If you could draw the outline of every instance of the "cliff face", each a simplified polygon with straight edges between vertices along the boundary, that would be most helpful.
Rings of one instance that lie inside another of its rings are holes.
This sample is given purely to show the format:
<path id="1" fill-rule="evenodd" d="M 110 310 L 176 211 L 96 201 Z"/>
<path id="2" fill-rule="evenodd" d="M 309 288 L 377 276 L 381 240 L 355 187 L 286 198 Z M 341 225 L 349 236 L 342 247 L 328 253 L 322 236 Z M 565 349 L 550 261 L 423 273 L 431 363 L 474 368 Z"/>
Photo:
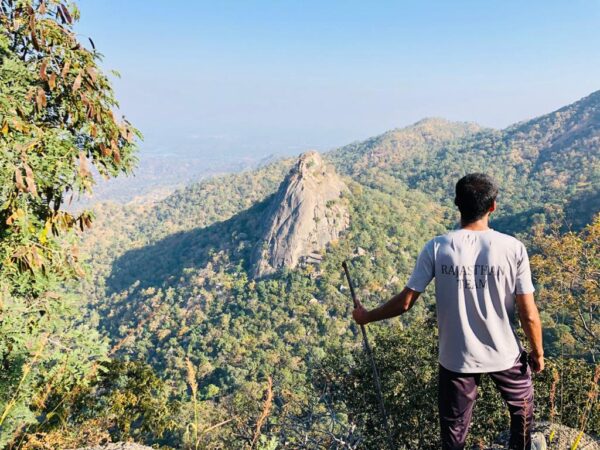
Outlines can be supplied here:
<path id="1" fill-rule="evenodd" d="M 254 254 L 254 275 L 258 277 L 271 273 L 282 267 L 294 267 L 303 261 L 320 260 L 318 252 L 331 241 L 339 238 L 340 234 L 349 225 L 349 215 L 346 201 L 341 197 L 348 189 L 333 168 L 326 165 L 318 152 L 311 151 L 303 154 L 281 184 L 277 192 L 271 200 L 265 216 L 262 238 Z"/>

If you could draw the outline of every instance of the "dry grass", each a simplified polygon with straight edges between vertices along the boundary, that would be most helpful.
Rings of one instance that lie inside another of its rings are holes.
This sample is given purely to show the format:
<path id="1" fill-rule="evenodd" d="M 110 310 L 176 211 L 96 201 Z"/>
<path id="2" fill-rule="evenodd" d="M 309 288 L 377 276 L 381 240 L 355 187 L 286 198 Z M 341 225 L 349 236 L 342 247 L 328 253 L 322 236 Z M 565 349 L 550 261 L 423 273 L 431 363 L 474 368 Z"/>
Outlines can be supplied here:
<path id="1" fill-rule="evenodd" d="M 590 389 L 588 392 L 587 397 L 586 404 L 584 408 L 584 412 L 580 419 L 580 423 L 579 432 L 576 438 L 571 447 L 571 450 L 576 450 L 583 436 L 587 421 L 592 410 L 592 409 L 596 403 L 598 395 L 598 385 L 600 378 L 600 364 L 596 366 Z"/>

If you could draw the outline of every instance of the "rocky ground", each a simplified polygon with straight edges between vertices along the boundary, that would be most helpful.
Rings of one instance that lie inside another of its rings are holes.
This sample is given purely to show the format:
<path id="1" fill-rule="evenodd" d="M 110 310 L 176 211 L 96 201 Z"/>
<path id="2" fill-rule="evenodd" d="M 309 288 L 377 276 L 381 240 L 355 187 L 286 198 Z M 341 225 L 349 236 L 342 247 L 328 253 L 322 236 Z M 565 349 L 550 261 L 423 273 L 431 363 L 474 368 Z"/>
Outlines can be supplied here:
<path id="1" fill-rule="evenodd" d="M 546 440 L 546 447 L 542 447 L 532 448 L 532 450 L 570 450 L 578 435 L 577 430 L 564 426 L 556 424 L 552 425 L 547 422 L 538 422 L 534 428 L 534 432 L 543 434 Z M 81 448 L 75 450 L 152 450 L 152 448 L 133 443 L 113 443 L 108 445 Z M 600 450 L 600 438 L 584 434 L 578 445 L 577 450 Z M 493 447 L 486 450 L 506 450 L 509 437 L 509 432 L 504 432 L 497 439 Z M 552 442 L 550 442 L 550 434 L 554 431 Z"/>
<path id="2" fill-rule="evenodd" d="M 90 447 L 81 448 L 75 450 L 154 450 L 150 447 L 149 447 L 133 443 L 126 443 L 120 442 L 118 443 L 113 443 L 105 445 Z"/>
<path id="3" fill-rule="evenodd" d="M 547 422 L 537 422 L 533 431 L 544 435 L 546 442 L 546 448 L 549 450 L 556 450 L 571 449 L 578 435 L 578 430 L 557 424 L 551 424 Z M 584 434 L 579 443 L 577 450 L 600 450 L 600 438 Z M 506 449 L 509 438 L 509 433 L 508 431 L 501 434 L 496 441 L 494 446 L 487 450 L 501 450 Z M 550 440 L 550 435 L 554 431 L 552 442 Z M 531 450 L 545 450 L 543 447 Z"/>

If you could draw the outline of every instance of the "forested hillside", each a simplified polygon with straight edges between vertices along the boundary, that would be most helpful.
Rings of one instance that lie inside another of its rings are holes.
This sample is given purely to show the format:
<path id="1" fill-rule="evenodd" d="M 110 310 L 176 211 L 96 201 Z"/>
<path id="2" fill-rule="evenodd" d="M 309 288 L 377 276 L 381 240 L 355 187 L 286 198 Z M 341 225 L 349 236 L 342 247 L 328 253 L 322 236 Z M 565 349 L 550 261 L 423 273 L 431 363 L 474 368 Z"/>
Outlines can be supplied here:
<path id="1" fill-rule="evenodd" d="M 374 299 L 397 288 L 410 269 L 413 257 L 428 234 L 443 231 L 441 208 L 431 203 L 421 194 L 398 190 L 395 196 L 353 184 L 350 200 L 354 220 L 347 236 L 330 247 L 321 266 L 308 265 L 301 269 L 258 280 L 248 277 L 248 260 L 257 242 L 261 222 L 264 218 L 265 202 L 260 202 L 222 222 L 165 236 L 146 246 L 126 251 L 113 262 L 113 270 L 103 284 L 93 283 L 97 293 L 107 295 L 96 300 L 101 326 L 117 340 L 132 335 L 121 347 L 122 351 L 151 361 L 171 378 L 181 378 L 185 355 L 209 361 L 217 370 L 208 380 L 224 388 L 245 377 L 229 374 L 238 370 L 249 371 L 248 361 L 241 356 L 251 352 L 258 368 L 265 363 L 258 356 L 270 353 L 283 363 L 302 364 L 289 359 L 323 347 L 326 341 L 339 333 L 348 338 L 347 316 L 350 306 L 340 288 L 344 284 L 338 271 L 341 260 L 357 255 L 356 267 L 366 266 L 357 274 Z M 189 204 L 170 199 L 174 211 L 186 210 Z M 246 174 L 251 185 L 256 174 Z"/>
<path id="2" fill-rule="evenodd" d="M 435 200 L 452 207 L 452 186 L 462 174 L 475 171 L 484 171 L 496 177 L 501 185 L 501 195 L 495 223 L 497 228 L 513 232 L 523 232 L 536 221 L 544 220 L 545 212 L 555 205 L 567 212 L 569 222 L 578 228 L 589 223 L 595 211 L 600 209 L 598 186 L 600 182 L 600 92 L 596 92 L 582 100 L 541 117 L 500 130 L 480 129 L 470 124 L 453 124 L 438 120 L 425 120 L 405 129 L 394 131 L 358 144 L 353 144 L 331 152 L 331 158 L 343 172 L 376 186 L 382 172 L 400 180 L 410 187 L 428 194 Z"/>
<path id="3" fill-rule="evenodd" d="M 85 237 L 84 253 L 88 255 L 93 281 L 82 286 L 81 293 L 88 301 L 93 321 L 111 340 L 116 358 L 149 363 L 179 401 L 186 401 L 191 367 L 208 423 L 239 413 L 241 424 L 203 437 L 204 442 L 252 442 L 256 436 L 249 432 L 260 413 L 262 392 L 267 381 L 276 398 L 268 413 L 272 420 L 259 435 L 273 443 L 320 438 L 323 446 L 335 446 L 330 435 L 347 433 L 348 418 L 332 421 L 332 414 L 364 408 L 366 403 L 339 402 L 319 389 L 335 389 L 335 380 L 357 361 L 340 362 L 351 355 L 358 342 L 349 318 L 351 307 L 340 271 L 341 261 L 349 259 L 362 297 L 368 305 L 376 305 L 402 287 L 425 240 L 455 225 L 457 216 L 452 205 L 454 182 L 466 172 L 481 171 L 494 175 L 501 184 L 500 209 L 491 226 L 535 241 L 532 224 L 542 224 L 536 230 L 543 235 L 546 225 L 564 215 L 563 231 L 572 223 L 579 230 L 600 210 L 598 203 L 600 159 L 600 94 L 595 94 L 556 112 L 503 130 L 483 129 L 475 125 L 432 119 L 330 152 L 326 157 L 344 177 L 350 191 L 344 195 L 350 209 L 350 227 L 341 238 L 323 249 L 321 262 L 254 279 L 250 259 L 260 242 L 261 235 L 274 195 L 294 161 L 285 160 L 257 170 L 212 179 L 186 188 L 149 207 L 102 204 L 97 210 L 96 229 Z M 543 309 L 548 353 L 557 357 L 567 347 L 571 358 L 588 359 L 596 354 L 577 339 L 575 319 L 559 319 L 552 308 Z M 382 352 L 396 339 L 413 342 L 410 335 L 429 330 L 417 346 L 422 352 L 434 345 L 431 298 L 427 295 L 401 322 L 412 325 L 395 337 L 382 332 Z M 489 411 L 492 427 L 476 427 L 472 439 L 487 439 L 506 425 L 505 418 L 484 402 L 481 408 Z M 592 371 L 583 362 L 560 369 L 586 379 Z M 415 440 L 411 448 L 435 447 L 435 433 Z M 435 361 L 426 359 L 417 379 L 430 377 Z M 421 397 L 425 410 L 430 407 L 432 385 L 424 385 Z M 414 424 L 398 431 L 399 442 L 424 425 Z M 565 387 L 584 397 L 588 384 Z M 598 414 L 592 416 L 588 426 L 599 433 Z M 549 375 L 539 381 L 549 390 L 554 379 Z M 581 411 L 584 405 L 569 404 L 563 411 Z M 367 416 L 363 431 L 378 426 Z M 552 414 L 547 395 L 541 413 Z M 486 391 L 491 406 L 498 400 L 491 391 Z M 358 396 L 354 400 L 369 403 L 369 398 Z M 588 317 L 596 324 L 598 311 Z M 308 414 L 315 423 L 303 423 Z M 398 412 L 408 407 L 400 401 Z"/>

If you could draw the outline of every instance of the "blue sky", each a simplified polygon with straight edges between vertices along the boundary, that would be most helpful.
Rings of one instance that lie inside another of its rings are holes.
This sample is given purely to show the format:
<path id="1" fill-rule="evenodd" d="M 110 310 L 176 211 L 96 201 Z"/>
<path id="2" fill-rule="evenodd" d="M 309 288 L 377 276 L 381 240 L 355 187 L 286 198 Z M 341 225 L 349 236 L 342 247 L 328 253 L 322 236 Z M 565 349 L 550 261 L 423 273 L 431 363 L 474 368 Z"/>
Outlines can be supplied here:
<path id="1" fill-rule="evenodd" d="M 487 126 L 501 127 L 551 111 L 600 89 L 600 2 L 594 0 L 498 1 L 236 1 L 78 0 L 82 18 L 75 28 L 81 39 L 91 36 L 105 57 L 103 67 L 120 71 L 122 78 L 114 83 L 124 114 L 146 134 L 145 150 L 150 152 L 193 151 L 202 154 L 244 155 L 295 154 L 309 148 L 324 150 L 432 116 L 477 122 Z"/>

